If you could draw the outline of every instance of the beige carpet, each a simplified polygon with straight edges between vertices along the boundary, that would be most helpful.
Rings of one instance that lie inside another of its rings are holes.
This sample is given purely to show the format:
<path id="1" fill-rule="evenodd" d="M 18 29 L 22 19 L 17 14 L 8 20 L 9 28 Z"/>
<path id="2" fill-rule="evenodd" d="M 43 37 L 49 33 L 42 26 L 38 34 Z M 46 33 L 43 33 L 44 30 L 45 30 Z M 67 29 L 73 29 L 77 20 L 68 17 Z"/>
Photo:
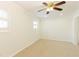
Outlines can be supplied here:
<path id="1" fill-rule="evenodd" d="M 17 57 L 28 57 L 26 56 L 35 57 L 41 57 L 39 56 L 44 57 L 54 57 L 52 56 L 56 57 L 54 56 L 65 57 L 63 56 L 67 57 L 65 56 L 70 57 L 70 56 L 74 57 L 79 56 L 79 46 L 75 46 L 71 43 L 58 41 L 48 40 L 39 40 L 39 41 L 27 48 L 26 48 L 14 56 Z"/>

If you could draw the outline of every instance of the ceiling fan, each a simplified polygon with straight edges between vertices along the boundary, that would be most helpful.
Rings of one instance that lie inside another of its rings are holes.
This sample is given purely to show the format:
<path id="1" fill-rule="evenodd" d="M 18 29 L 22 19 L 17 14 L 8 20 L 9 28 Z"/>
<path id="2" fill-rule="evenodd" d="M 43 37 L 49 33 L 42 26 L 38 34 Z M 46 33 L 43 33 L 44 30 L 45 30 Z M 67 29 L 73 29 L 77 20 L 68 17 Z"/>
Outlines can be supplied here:
<path id="1" fill-rule="evenodd" d="M 40 12 L 44 10 L 46 11 L 46 14 L 49 14 L 51 10 L 63 11 L 62 10 L 64 9 L 57 7 L 66 3 L 67 2 L 63 1 L 57 3 L 49 2 L 48 3 L 46 2 L 41 3 L 46 7 L 40 10 L 37 11 Z"/>

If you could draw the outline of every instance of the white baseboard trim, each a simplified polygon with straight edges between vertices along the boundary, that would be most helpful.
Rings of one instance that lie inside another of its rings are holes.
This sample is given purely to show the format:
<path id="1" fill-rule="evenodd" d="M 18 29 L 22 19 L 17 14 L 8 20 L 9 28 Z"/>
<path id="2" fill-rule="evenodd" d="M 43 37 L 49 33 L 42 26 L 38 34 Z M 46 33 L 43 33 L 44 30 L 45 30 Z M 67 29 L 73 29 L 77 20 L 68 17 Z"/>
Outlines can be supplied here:
<path id="1" fill-rule="evenodd" d="M 28 47 L 33 44 L 39 40 L 41 40 L 39 39 L 34 41 L 33 41 L 29 43 L 29 45 L 24 47 L 21 49 L 20 49 L 16 52 L 9 56 L 9 57 L 13 57 L 18 53 L 24 49 Z M 64 41 L 60 40 L 63 42 L 68 42 L 76 46 L 77 44 L 74 42 L 68 41 Z M 46 38 L 41 38 L 41 39 L 45 39 Z M 54 40 L 57 41 L 61 41 L 59 40 Z M 53 39 L 48 39 L 51 40 Z M 48 40 L 47 38 L 46 40 Z"/>
<path id="2" fill-rule="evenodd" d="M 74 41 L 72 42 L 76 47 L 78 44 L 78 43 Z"/>
<path id="3" fill-rule="evenodd" d="M 8 57 L 13 57 L 18 53 L 24 49 L 30 46 L 39 40 L 41 39 L 36 39 L 38 40 L 33 41 L 28 44 L 28 46 L 23 47 L 23 48 L 18 50 L 18 51 L 15 52 L 11 55 Z"/>
<path id="4" fill-rule="evenodd" d="M 57 41 L 66 42 L 70 43 L 74 45 L 75 45 L 77 44 L 71 41 L 62 40 L 52 39 L 41 38 L 41 39 L 52 40 Z"/>

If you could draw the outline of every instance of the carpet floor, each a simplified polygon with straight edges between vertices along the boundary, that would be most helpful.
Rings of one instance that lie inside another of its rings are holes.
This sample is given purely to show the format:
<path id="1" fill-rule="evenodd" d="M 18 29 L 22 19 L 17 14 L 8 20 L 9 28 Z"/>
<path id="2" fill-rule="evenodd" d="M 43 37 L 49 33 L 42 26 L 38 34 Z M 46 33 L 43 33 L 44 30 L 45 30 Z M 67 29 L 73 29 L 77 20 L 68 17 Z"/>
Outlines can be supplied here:
<path id="1" fill-rule="evenodd" d="M 63 42 L 59 41 L 49 40 L 42 39 L 38 41 L 32 45 L 30 47 L 26 48 L 15 55 L 14 57 L 79 57 L 79 46 L 76 46 L 71 43 L 67 42 Z"/>

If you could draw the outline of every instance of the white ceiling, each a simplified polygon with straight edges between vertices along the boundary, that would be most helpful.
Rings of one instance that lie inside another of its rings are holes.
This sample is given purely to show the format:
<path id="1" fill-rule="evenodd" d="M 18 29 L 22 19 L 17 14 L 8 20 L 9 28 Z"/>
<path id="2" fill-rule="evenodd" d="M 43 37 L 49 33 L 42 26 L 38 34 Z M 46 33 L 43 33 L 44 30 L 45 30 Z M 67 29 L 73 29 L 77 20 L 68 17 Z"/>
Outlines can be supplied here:
<path id="1" fill-rule="evenodd" d="M 66 1 L 66 4 L 65 4 L 59 7 L 63 8 L 63 11 L 61 12 L 55 11 L 50 13 L 53 14 L 55 13 L 56 14 L 63 14 L 65 16 L 69 16 L 73 14 L 75 13 L 73 12 L 77 12 L 75 11 L 79 10 L 79 1 Z M 42 5 L 42 1 L 16 1 L 18 2 L 14 2 L 26 9 L 26 11 L 27 11 L 33 14 L 35 13 L 35 11 L 39 10 L 45 6 Z M 55 1 L 55 3 L 56 3 L 56 2 Z M 57 17 L 57 16 L 56 15 L 56 17 Z"/>

